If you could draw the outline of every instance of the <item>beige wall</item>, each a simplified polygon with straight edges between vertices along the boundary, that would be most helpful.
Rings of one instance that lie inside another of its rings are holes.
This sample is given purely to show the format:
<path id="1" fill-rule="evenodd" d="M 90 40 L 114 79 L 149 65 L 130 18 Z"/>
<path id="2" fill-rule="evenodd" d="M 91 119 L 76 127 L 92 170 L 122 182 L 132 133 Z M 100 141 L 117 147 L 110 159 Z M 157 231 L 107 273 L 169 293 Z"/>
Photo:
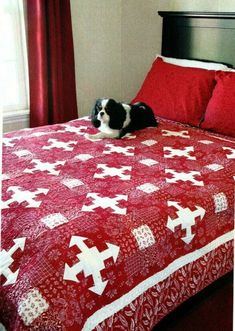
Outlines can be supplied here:
<path id="1" fill-rule="evenodd" d="M 121 84 L 121 28 L 121 0 L 71 0 L 72 21 L 74 42 L 76 73 L 77 92 L 78 108 L 80 116 L 88 114 L 96 98 L 101 97 L 112 96 L 115 98 L 120 98 Z"/>
<path id="2" fill-rule="evenodd" d="M 235 0 L 167 0 L 71 0 L 72 19 L 74 39 L 78 106 L 79 114 L 81 116 L 89 114 L 94 102 L 96 98 L 105 96 L 128 102 L 134 97 L 144 78 L 156 54 L 161 52 L 161 45 L 162 19 L 157 13 L 158 10 L 201 11 L 235 11 Z"/>

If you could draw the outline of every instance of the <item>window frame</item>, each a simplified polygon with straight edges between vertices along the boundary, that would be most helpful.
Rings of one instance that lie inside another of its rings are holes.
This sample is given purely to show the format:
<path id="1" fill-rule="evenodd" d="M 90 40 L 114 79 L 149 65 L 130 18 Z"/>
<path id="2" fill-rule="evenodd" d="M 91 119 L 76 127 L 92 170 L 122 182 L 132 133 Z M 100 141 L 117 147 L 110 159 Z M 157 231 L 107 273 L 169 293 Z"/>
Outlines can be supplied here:
<path id="1" fill-rule="evenodd" d="M 27 46 L 26 28 L 25 11 L 25 6 L 26 4 L 24 0 L 6 0 L 9 2 L 11 1 L 11 6 L 15 1 L 17 6 L 17 11 L 12 12 L 12 18 L 14 21 L 14 25 L 13 29 L 14 33 L 14 43 L 16 43 L 15 51 L 16 50 L 14 61 L 15 59 L 16 61 L 17 75 L 19 87 L 19 91 L 20 97 L 18 103 L 14 103 L 2 104 L 3 119 L 10 121 L 10 118 L 16 116 L 14 117 L 26 116 L 26 118 L 29 113 L 29 92 L 28 69 Z"/>

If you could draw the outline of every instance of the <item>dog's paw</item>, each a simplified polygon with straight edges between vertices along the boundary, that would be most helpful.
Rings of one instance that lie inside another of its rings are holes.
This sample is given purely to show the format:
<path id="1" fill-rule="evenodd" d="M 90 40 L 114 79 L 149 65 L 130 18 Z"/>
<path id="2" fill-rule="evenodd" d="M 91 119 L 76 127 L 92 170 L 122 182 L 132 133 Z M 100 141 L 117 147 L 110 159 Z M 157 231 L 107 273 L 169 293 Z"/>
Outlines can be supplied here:
<path id="1" fill-rule="evenodd" d="M 86 139 L 90 140 L 94 140 L 94 135 L 86 133 L 84 136 Z"/>
<path id="2" fill-rule="evenodd" d="M 90 134 L 86 133 L 84 136 L 86 139 L 94 141 L 96 140 L 100 140 L 100 138 L 96 135 L 98 134 Z"/>
<path id="3" fill-rule="evenodd" d="M 92 139 L 90 137 L 91 135 L 87 133 L 86 134 L 85 132 L 84 137 L 89 140 L 90 139 Z"/>

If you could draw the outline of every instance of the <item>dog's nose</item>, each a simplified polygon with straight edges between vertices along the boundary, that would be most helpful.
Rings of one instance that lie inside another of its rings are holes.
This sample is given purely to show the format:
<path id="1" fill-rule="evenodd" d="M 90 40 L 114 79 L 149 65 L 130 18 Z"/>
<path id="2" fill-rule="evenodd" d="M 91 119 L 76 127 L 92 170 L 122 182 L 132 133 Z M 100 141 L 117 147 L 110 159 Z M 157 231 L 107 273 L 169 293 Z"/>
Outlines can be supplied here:
<path id="1" fill-rule="evenodd" d="M 105 114 L 102 110 L 100 113 L 99 113 L 101 117 Z"/>

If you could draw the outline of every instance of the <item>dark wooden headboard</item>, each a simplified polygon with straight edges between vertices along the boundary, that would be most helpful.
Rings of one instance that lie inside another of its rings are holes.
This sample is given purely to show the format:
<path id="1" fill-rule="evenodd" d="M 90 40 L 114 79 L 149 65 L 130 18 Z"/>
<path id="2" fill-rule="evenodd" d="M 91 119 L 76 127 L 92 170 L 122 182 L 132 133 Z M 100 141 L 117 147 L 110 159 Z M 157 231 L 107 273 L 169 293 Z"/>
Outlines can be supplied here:
<path id="1" fill-rule="evenodd" d="M 225 63 L 235 68 L 235 12 L 223 13 L 225 12 L 182 12 L 158 11 L 159 15 L 163 18 L 162 47 L 162 55 L 172 57 L 190 59 L 194 59 L 211 61 Z"/>

